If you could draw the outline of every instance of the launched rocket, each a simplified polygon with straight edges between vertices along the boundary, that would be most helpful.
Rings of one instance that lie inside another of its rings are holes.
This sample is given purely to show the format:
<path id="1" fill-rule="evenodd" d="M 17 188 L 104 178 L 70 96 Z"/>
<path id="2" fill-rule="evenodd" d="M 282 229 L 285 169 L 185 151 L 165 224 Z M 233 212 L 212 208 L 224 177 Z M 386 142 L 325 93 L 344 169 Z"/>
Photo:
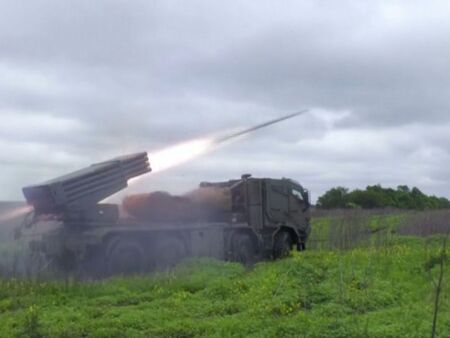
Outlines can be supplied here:
<path id="1" fill-rule="evenodd" d="M 298 116 L 307 112 L 308 110 L 306 109 L 301 111 L 280 117 L 257 125 L 243 130 L 232 134 L 217 138 L 215 141 L 217 143 L 222 143 L 232 139 L 252 132 L 269 126 L 288 119 Z"/>

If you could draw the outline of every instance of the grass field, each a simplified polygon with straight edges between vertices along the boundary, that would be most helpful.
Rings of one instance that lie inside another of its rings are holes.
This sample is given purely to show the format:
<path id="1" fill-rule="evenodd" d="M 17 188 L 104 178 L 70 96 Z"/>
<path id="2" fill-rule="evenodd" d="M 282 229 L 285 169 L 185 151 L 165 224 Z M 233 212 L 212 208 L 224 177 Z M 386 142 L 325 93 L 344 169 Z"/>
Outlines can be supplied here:
<path id="1" fill-rule="evenodd" d="M 278 337 L 427 337 L 431 335 L 437 283 L 443 262 L 444 272 L 437 319 L 437 337 L 450 337 L 450 271 L 449 260 L 441 255 L 443 236 L 422 237 L 400 236 L 392 233 L 404 221 L 405 216 L 393 214 L 381 216 L 324 217 L 316 219 L 310 250 L 276 262 L 262 262 L 248 269 L 238 264 L 205 259 L 191 259 L 183 262 L 173 271 L 147 276 L 120 278 L 94 282 L 79 282 L 72 280 L 52 282 L 0 279 L 0 337 L 191 337 L 195 336 Z"/>

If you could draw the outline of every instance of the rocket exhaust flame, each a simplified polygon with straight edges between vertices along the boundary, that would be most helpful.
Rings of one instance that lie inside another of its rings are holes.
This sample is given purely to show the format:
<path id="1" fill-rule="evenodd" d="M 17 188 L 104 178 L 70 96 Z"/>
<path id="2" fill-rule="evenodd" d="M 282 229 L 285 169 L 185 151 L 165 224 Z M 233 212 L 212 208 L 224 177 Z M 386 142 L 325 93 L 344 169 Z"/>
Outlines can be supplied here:
<path id="1" fill-rule="evenodd" d="M 181 143 L 175 145 L 150 154 L 149 155 L 151 162 L 152 172 L 160 172 L 175 166 L 179 165 L 204 154 L 213 148 L 215 143 L 213 138 L 204 138 L 202 139 L 197 139 Z"/>

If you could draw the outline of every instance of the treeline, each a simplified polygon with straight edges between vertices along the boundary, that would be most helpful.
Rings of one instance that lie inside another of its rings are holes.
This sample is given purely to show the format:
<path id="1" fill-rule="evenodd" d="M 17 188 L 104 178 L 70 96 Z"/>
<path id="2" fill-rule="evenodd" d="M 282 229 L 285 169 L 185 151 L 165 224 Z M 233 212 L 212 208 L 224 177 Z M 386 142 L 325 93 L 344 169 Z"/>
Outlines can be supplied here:
<path id="1" fill-rule="evenodd" d="M 322 209 L 349 208 L 362 208 L 367 209 L 393 207 L 392 208 L 421 210 L 430 209 L 441 209 L 450 208 L 450 201 L 443 197 L 429 196 L 420 191 L 417 187 L 410 188 L 405 185 L 398 186 L 397 189 L 388 188 L 384 188 L 378 185 L 369 186 L 364 190 L 357 189 L 352 191 L 344 187 L 336 187 L 329 190 L 323 195 L 318 198 L 317 207 Z"/>

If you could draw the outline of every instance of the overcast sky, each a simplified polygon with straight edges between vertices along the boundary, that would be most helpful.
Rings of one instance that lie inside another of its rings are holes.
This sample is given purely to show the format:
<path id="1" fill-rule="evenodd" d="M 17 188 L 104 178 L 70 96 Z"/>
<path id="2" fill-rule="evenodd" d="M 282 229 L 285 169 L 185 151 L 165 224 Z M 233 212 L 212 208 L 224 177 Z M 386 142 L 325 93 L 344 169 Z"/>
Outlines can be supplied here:
<path id="1" fill-rule="evenodd" d="M 450 197 L 450 19 L 450 1 L 404 1 L 138 1 L 38 1 L 0 0 L 0 200 L 22 199 L 21 188 L 114 156 L 142 150 L 155 151 L 178 142 L 251 125 L 305 108 L 311 108 L 310 113 L 257 132 L 248 137 L 174 169 L 149 176 L 128 192 L 161 189 L 179 193 L 195 187 L 199 181 L 230 179 L 249 172 L 257 176 L 292 177 L 310 189 L 314 199 L 332 186 L 359 188 L 378 183 L 394 187 L 400 184 L 416 185 L 426 193 Z"/>

